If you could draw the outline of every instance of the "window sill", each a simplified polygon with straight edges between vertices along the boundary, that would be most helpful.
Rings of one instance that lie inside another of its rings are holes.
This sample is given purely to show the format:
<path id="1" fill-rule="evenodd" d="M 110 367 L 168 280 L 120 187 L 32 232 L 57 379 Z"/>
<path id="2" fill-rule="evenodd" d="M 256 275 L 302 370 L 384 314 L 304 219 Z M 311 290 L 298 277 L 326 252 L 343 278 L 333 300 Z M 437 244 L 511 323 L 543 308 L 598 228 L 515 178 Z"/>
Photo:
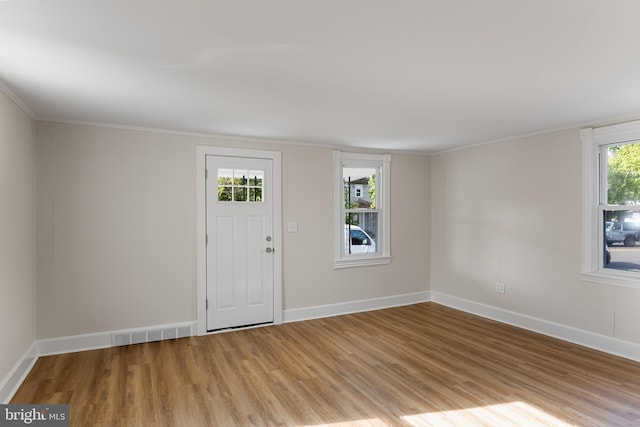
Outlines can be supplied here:
<path id="1" fill-rule="evenodd" d="M 637 273 L 611 272 L 602 270 L 597 272 L 581 272 L 581 280 L 597 283 L 639 289 L 640 287 L 640 275 Z"/>
<path id="2" fill-rule="evenodd" d="M 379 257 L 356 258 L 348 259 L 334 260 L 334 269 L 338 269 L 358 267 L 371 266 L 390 264 L 391 260 L 391 256 L 381 256 Z"/>

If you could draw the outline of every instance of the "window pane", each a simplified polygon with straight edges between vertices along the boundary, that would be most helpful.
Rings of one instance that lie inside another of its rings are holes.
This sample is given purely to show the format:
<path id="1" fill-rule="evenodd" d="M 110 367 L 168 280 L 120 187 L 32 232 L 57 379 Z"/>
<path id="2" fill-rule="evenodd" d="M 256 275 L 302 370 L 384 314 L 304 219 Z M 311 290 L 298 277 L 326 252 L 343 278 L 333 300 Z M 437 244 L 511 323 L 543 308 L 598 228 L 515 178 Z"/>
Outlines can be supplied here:
<path id="1" fill-rule="evenodd" d="M 640 238 L 640 209 L 636 206 L 640 204 L 640 143 L 614 145 L 607 147 L 607 201 L 608 205 L 624 207 L 617 210 L 605 210 L 603 215 L 604 225 L 604 242 L 603 267 L 609 269 L 640 272 L 640 247 L 637 243 Z"/>
<path id="2" fill-rule="evenodd" d="M 604 227 L 604 253 L 603 264 L 604 268 L 620 270 L 640 272 L 640 246 L 638 242 L 640 239 L 640 210 L 635 209 L 631 210 L 604 211 L 604 218 L 605 222 Z"/>
<path id="3" fill-rule="evenodd" d="M 378 233 L 378 212 L 359 212 L 357 213 L 349 212 L 345 215 L 344 234 L 344 254 L 353 254 L 374 253 L 378 253 L 376 241 Z"/>
<path id="4" fill-rule="evenodd" d="M 607 165 L 607 202 L 611 205 L 635 205 L 640 204 L 640 143 L 633 144 L 615 145 L 608 148 Z"/>
<path id="5" fill-rule="evenodd" d="M 376 168 L 361 168 L 343 167 L 343 173 L 344 195 L 345 209 L 363 208 L 370 209 L 376 208 L 375 187 Z"/>

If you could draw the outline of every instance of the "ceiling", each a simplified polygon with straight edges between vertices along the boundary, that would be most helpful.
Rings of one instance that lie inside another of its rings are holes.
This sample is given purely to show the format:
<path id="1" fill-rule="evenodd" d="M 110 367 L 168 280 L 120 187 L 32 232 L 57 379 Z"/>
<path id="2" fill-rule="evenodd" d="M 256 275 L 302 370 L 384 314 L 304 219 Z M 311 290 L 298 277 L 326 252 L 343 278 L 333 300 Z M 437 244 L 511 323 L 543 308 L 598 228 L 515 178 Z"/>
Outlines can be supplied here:
<path id="1" fill-rule="evenodd" d="M 640 115 L 640 1 L 634 0 L 414 0 L 164 0 L 55 0 L 0 0 L 0 86 L 37 119 L 108 124 L 199 133 L 257 137 L 338 146 L 431 152 L 615 118 Z"/>

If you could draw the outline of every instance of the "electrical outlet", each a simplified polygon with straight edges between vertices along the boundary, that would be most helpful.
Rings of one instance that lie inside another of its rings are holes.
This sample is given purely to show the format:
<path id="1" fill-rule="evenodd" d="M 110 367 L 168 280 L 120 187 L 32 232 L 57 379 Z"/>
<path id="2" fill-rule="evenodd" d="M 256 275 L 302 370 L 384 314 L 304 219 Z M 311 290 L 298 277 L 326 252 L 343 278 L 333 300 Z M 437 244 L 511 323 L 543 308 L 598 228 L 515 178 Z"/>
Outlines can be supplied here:
<path id="1" fill-rule="evenodd" d="M 500 282 L 496 282 L 496 290 L 495 288 L 496 293 L 499 293 L 504 294 L 505 292 L 505 284 Z"/>

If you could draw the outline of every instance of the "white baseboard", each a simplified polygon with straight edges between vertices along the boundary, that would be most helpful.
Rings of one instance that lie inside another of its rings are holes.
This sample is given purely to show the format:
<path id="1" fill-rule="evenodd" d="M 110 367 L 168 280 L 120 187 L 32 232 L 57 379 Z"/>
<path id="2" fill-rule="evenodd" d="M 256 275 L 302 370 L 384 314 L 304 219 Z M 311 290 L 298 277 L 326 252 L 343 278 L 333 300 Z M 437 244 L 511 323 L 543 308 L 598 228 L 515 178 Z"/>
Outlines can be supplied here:
<path id="1" fill-rule="evenodd" d="M 73 336 L 69 336 L 46 339 L 36 340 L 34 343 L 36 350 L 37 356 L 44 356 L 68 353 L 111 347 L 111 332 L 103 332 L 101 333 L 85 334 Z"/>
<path id="2" fill-rule="evenodd" d="M 360 312 L 369 311 L 430 301 L 430 291 L 423 291 L 414 293 L 391 296 L 324 305 L 284 310 L 283 321 L 285 323 L 335 316 Z"/>
<path id="3" fill-rule="evenodd" d="M 187 334 L 177 335 L 171 338 L 179 338 L 194 335 L 196 330 L 196 321 L 178 323 L 158 325 L 148 327 L 69 336 L 46 339 L 35 340 L 0 384 L 0 402 L 5 404 L 9 402 L 32 368 L 39 357 L 43 356 L 106 348 L 114 346 L 112 339 L 114 335 L 125 335 L 129 334 L 135 338 L 146 331 L 159 331 L 171 329 L 178 331 L 191 331 Z"/>
<path id="4" fill-rule="evenodd" d="M 30 371 L 35 363 L 38 357 L 36 353 L 35 342 L 29 346 L 29 347 L 0 384 L 0 403 L 4 404 L 8 404 L 11 399 Z"/>
<path id="5" fill-rule="evenodd" d="M 42 356 L 68 353 L 106 348 L 114 346 L 112 339 L 113 335 L 122 335 L 140 333 L 147 331 L 153 330 L 176 329 L 185 327 L 189 327 L 191 332 L 189 335 L 195 335 L 196 321 L 186 322 L 157 325 L 146 327 L 95 333 L 36 340 L 35 343 L 37 355 Z M 184 335 L 179 337 L 188 336 Z"/>
<path id="6" fill-rule="evenodd" d="M 541 319 L 492 306 L 437 292 L 431 290 L 431 301 L 443 305 L 483 317 L 559 339 L 632 360 L 640 362 L 640 344 L 626 341 Z"/>

